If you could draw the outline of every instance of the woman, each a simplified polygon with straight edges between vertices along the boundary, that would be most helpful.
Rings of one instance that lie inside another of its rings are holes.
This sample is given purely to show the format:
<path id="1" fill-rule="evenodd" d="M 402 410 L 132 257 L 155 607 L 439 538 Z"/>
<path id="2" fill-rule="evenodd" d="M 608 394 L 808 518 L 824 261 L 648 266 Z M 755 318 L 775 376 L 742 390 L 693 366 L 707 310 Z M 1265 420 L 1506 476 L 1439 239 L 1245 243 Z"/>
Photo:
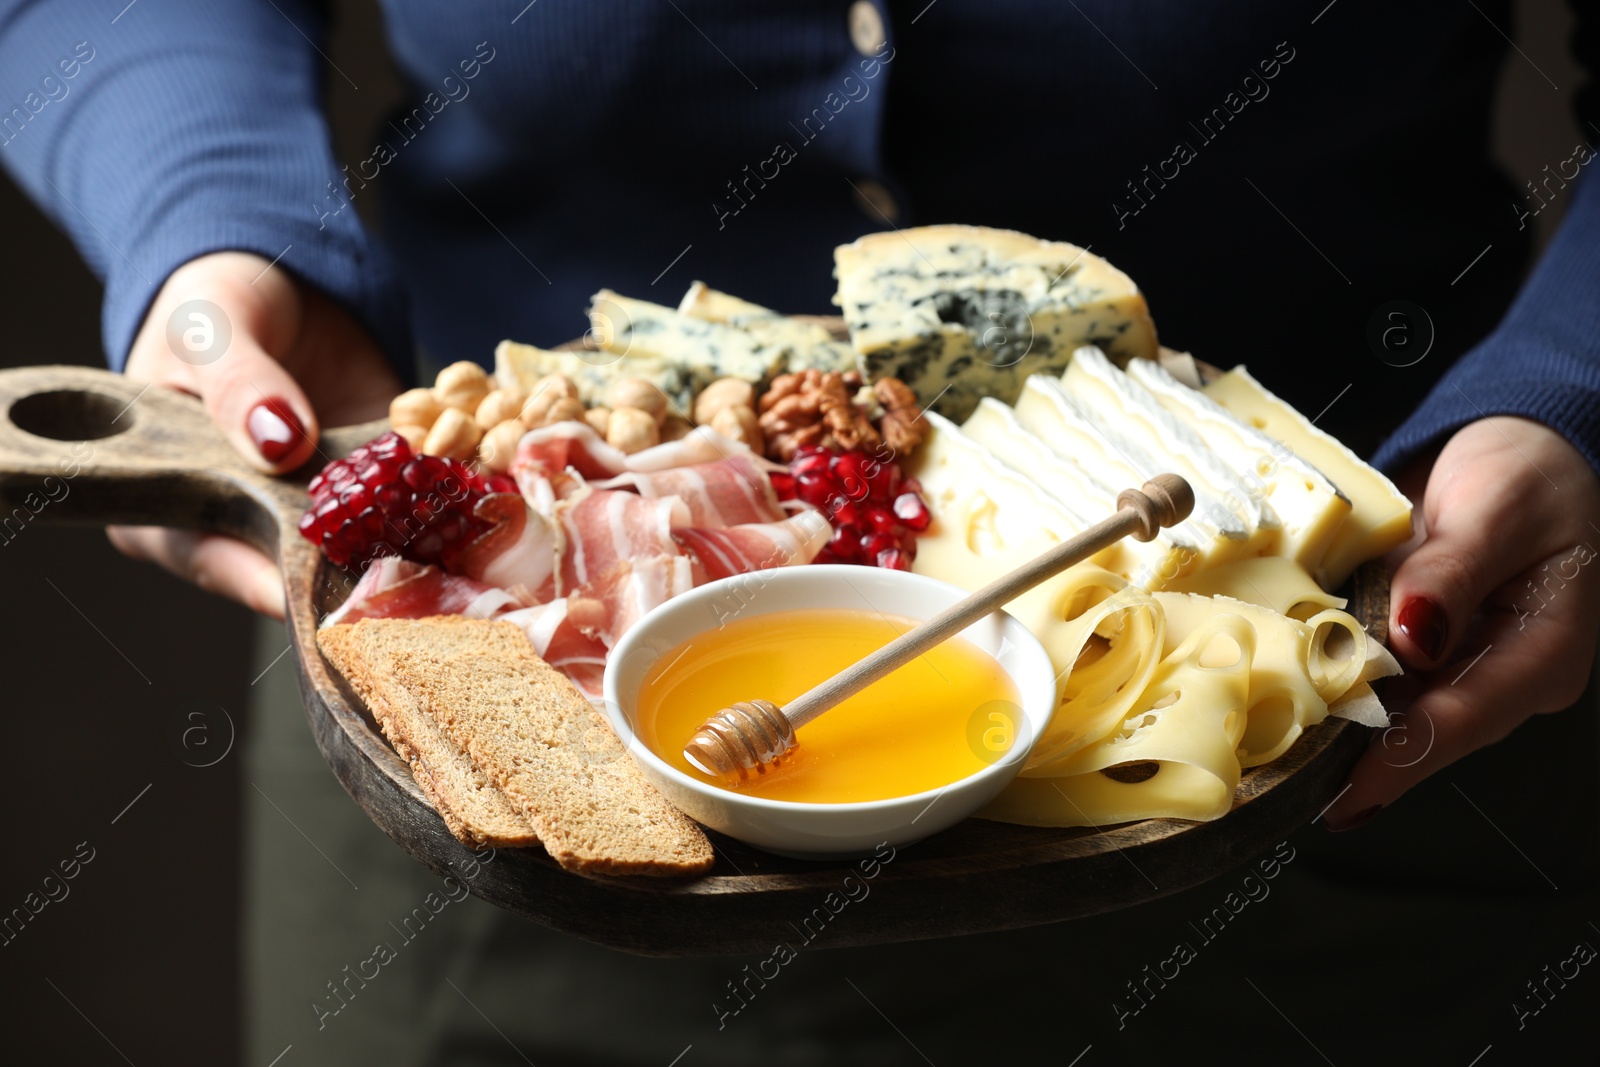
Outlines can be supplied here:
<path id="1" fill-rule="evenodd" d="M 184 8 L 0 4 L 0 70 L 37 73 L 4 120 L 0 160 L 61 224 L 107 283 L 104 330 L 108 358 L 132 377 L 195 393 L 245 457 L 265 471 L 288 471 L 315 457 L 318 428 L 376 417 L 416 366 L 487 356 L 503 335 L 550 345 L 581 333 L 586 297 L 602 285 L 668 303 L 695 277 L 772 307 L 826 311 L 830 248 L 867 230 L 946 220 L 1007 226 L 1092 247 L 1140 281 L 1166 338 L 1217 364 L 1242 362 L 1340 438 L 1376 454 L 1417 503 L 1418 535 L 1395 559 L 1390 641 L 1411 675 L 1389 693 L 1400 724 L 1369 750 L 1324 818 L 1330 829 L 1354 829 L 1431 775 L 1583 691 L 1600 625 L 1600 579 L 1588 564 L 1600 525 L 1600 187 L 1580 174 L 1590 154 L 1566 145 L 1519 188 L 1488 158 L 1488 116 L 1506 12 L 1430 1 L 1374 13 L 1352 1 L 1290 13 L 1264 1 L 1143 11 L 1115 4 L 1029 5 L 1000 13 L 975 3 L 737 5 L 496 3 L 465 10 L 398 0 L 385 4 L 391 46 L 414 97 L 351 166 L 335 162 L 319 100 L 322 80 L 346 77 L 319 54 L 325 12 L 317 4 L 231 0 Z M 698 1038 L 709 1021 L 656 1020 L 639 1041 L 612 1032 L 609 1015 L 566 1006 L 530 1018 L 522 1048 L 668 1061 L 675 1027 L 700 1057 L 740 1059 L 741 1043 L 862 1002 L 835 985 Z M 385 1031 L 400 1062 L 433 1047 L 402 1034 L 451 1030 L 406 1013 L 404 997 L 356 1022 L 383 988 L 332 1009 L 322 982 L 270 976 L 320 970 L 265 933 L 258 940 L 258 1003 L 312 1003 L 307 1037 L 275 1039 L 276 1006 L 257 1013 L 253 1055 L 294 1040 L 303 1054 Z M 283 614 L 281 585 L 272 563 L 239 542 L 165 529 L 113 529 L 116 545 L 273 617 Z M 504 965 L 510 987 L 560 1002 L 564 973 L 634 991 L 682 984 L 719 997 L 726 966 L 629 962 L 550 938 Z M 443 958 L 492 969 L 499 937 L 541 937 L 480 907 Z M 356 812 L 348 843 L 402 904 L 420 881 Z M 1519 291 L 1531 217 L 1562 200 L 1568 217 L 1543 260 Z M 960 948 L 925 946 L 862 958 L 861 966 L 960 968 Z M 907 1052 L 856 1014 L 853 1055 Z M 385 911 L 366 900 L 351 914 L 317 906 L 280 920 L 306 927 Z M 385 242 L 367 235 L 352 205 L 365 196 L 382 200 Z M 278 715 L 300 768 L 317 768 L 302 727 Z M 927 988 L 928 1027 L 960 1022 Z M 530 952 L 561 955 L 562 967 L 528 976 Z M 417 1000 L 445 1012 L 436 980 Z M 652 998 L 622 993 L 637 1014 Z M 502 1011 L 482 1015 L 519 1033 Z"/>

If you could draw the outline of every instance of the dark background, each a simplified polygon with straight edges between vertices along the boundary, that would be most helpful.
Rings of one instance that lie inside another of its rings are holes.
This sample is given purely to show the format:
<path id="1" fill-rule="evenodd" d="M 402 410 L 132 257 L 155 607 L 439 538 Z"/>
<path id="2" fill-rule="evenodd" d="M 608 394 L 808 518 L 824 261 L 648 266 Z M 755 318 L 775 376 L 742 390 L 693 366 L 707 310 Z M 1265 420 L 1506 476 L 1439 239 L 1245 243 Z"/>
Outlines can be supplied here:
<path id="1" fill-rule="evenodd" d="M 46 907 L 0 955 L 0 1013 L 8 1062 L 121 1063 L 111 1049 L 160 1049 L 166 1063 L 226 1062 L 238 1046 L 239 803 L 243 782 L 236 750 L 209 767 L 188 766 L 174 737 L 190 711 L 210 707 L 207 739 L 220 754 L 229 730 L 249 730 L 252 624 L 246 613 L 115 554 L 98 529 L 34 524 L 0 548 L 0 583 L 7 609 L 0 621 L 5 670 L 5 862 L 0 874 L 0 914 L 8 913 L 85 840 L 95 851 L 62 900 Z M 50 363 L 101 365 L 98 286 L 64 238 L 7 182 L 0 181 L 0 366 Z M 1569 15 L 1559 0 L 1519 0 L 1515 37 L 1527 60 L 1513 52 L 1506 63 L 1497 126 L 1500 157 L 1514 176 L 1535 175 L 1547 161 L 1565 157 L 1579 137 L 1568 106 L 1580 78 L 1566 50 Z M 337 76 L 327 82 L 338 148 L 349 162 L 364 156 L 373 127 L 399 96 L 372 0 L 337 3 L 338 23 L 328 54 L 362 87 L 358 93 Z M 1547 210 L 1536 220 L 1543 239 L 1558 216 Z M 370 220 L 371 198 L 356 202 Z M 1553 90 L 1533 62 L 1562 89 Z"/>

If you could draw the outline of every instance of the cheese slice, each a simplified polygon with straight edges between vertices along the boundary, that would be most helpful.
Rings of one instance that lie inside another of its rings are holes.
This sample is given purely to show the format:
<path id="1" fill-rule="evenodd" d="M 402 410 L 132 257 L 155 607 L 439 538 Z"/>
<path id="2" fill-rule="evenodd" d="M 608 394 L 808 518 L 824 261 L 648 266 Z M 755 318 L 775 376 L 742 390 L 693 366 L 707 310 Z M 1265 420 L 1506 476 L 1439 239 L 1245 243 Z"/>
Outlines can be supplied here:
<path id="1" fill-rule="evenodd" d="M 1011 407 L 985 397 L 961 428 L 966 435 L 986 448 L 1008 467 L 1034 480 L 1051 497 L 1083 521 L 1085 527 L 1116 512 L 1119 490 L 1101 481 L 1093 472 L 1056 453 L 1047 443 L 1021 425 Z M 1160 588 L 1180 574 L 1198 557 L 1198 546 L 1181 544 L 1170 531 L 1162 530 L 1149 543 L 1130 538 L 1120 541 L 1104 563 L 1104 567 L 1144 588 Z"/>
<path id="2" fill-rule="evenodd" d="M 1351 511 L 1351 503 L 1322 472 L 1282 444 L 1242 420 L 1204 394 L 1181 383 L 1158 363 L 1138 359 L 1127 364 L 1127 375 L 1189 429 L 1238 475 L 1252 495 L 1260 498 L 1273 509 L 1281 525 L 1277 552 L 1316 574 L 1331 543 Z"/>
<path id="3" fill-rule="evenodd" d="M 1210 820 L 1230 811 L 1241 771 L 1236 752 L 1247 730 L 1247 709 L 1257 635 L 1247 621 L 1231 613 L 1216 613 L 1160 662 L 1130 715 L 1109 737 L 1057 765 L 1055 775 L 1018 777 L 979 816 L 1034 825 L 1095 826 L 1155 816 Z M 1155 772 L 1141 782 L 1120 781 L 1104 772 L 1152 766 Z"/>
<path id="4" fill-rule="evenodd" d="M 1344 608 L 1347 600 L 1328 593 L 1298 564 L 1284 557 L 1270 556 L 1237 560 L 1181 576 L 1164 586 L 1165 591 L 1227 597 L 1266 607 L 1295 619 L 1304 621 L 1326 608 Z"/>
<path id="5" fill-rule="evenodd" d="M 1143 297 L 1131 279 L 1105 261 L 1072 244 L 1044 241 L 1017 232 L 972 226 L 940 225 L 870 234 L 835 250 L 836 304 L 840 308 L 870 377 L 896 376 L 912 387 L 923 401 L 954 420 L 965 419 L 983 396 L 1014 400 L 1028 374 L 1060 372 L 1074 348 L 1090 343 L 1103 349 L 1120 364 L 1135 356 L 1156 357 L 1156 332 Z"/>
<path id="6" fill-rule="evenodd" d="M 1319 429 L 1292 407 L 1268 391 L 1240 365 L 1204 387 L 1205 394 L 1244 421 L 1281 442 L 1332 481 L 1351 502 L 1352 512 L 1331 540 L 1322 562 L 1320 578 L 1328 588 L 1338 588 L 1362 562 L 1377 557 L 1405 542 L 1411 535 L 1411 503 L 1387 477 L 1367 464 L 1332 436 Z"/>
<path id="7" fill-rule="evenodd" d="M 1061 381 L 1062 390 L 1077 410 L 1111 437 L 1134 442 L 1160 466 L 1154 473 L 1169 471 L 1183 475 L 1195 491 L 1196 505 L 1193 520 L 1203 527 L 1214 527 L 1220 536 L 1230 536 L 1229 530 L 1242 529 L 1250 544 L 1245 550 L 1249 555 L 1268 553 L 1277 543 L 1278 517 L 1193 430 L 1178 420 L 1150 394 L 1107 360 L 1099 350 L 1088 345 L 1075 351 Z"/>
<path id="8" fill-rule="evenodd" d="M 1102 478 L 1127 488 L 1138 488 L 1166 467 L 1139 442 L 1113 429 L 1105 419 L 1091 419 L 1068 398 L 1059 380 L 1038 374 L 1027 381 L 1014 407 L 1019 422 L 1051 447 L 1060 456 L 1094 468 Z M 1183 571 L 1239 557 L 1249 549 L 1249 534 L 1242 523 L 1220 502 L 1209 499 L 1204 485 L 1195 486 L 1196 512 L 1206 508 L 1223 519 L 1216 526 L 1202 525 L 1192 516 L 1166 532 L 1176 543 L 1193 548 L 1198 554 Z"/>
<path id="9" fill-rule="evenodd" d="M 1048 496 L 1036 483 L 1004 466 L 990 451 L 935 412 L 924 413 L 928 431 L 924 441 L 905 468 L 905 474 L 918 480 L 933 521 L 918 539 L 914 571 L 974 590 L 1085 528 L 1088 524 Z"/>
<path id="10" fill-rule="evenodd" d="M 1320 722 L 1327 716 L 1327 702 L 1308 668 L 1308 656 L 1314 632 L 1311 626 L 1267 608 L 1227 598 L 1162 592 L 1153 595 L 1165 616 L 1165 646 L 1168 656 L 1194 633 L 1204 630 L 1220 612 L 1234 615 L 1248 623 L 1255 633 L 1254 656 L 1250 670 L 1247 725 L 1239 746 L 1238 758 L 1243 767 L 1255 766 L 1270 761 L 1285 752 L 1307 726 Z"/>

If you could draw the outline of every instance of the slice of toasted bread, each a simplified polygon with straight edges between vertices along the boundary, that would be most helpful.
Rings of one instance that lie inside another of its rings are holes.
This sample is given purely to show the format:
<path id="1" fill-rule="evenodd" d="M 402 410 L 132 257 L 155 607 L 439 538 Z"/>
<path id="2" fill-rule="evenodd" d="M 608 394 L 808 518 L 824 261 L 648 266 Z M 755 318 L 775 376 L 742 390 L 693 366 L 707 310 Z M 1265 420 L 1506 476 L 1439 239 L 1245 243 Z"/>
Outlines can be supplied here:
<path id="1" fill-rule="evenodd" d="M 357 624 L 340 624 L 318 631 L 318 647 L 367 705 L 387 739 L 411 766 L 414 778 L 455 838 L 472 847 L 524 847 L 538 844 L 538 836 L 516 806 L 422 708 L 413 694 L 398 681 L 398 668 L 409 658 L 406 643 L 390 640 L 386 628 Z M 469 646 L 468 631 L 451 626 L 427 628 L 438 654 Z"/>
<path id="2" fill-rule="evenodd" d="M 698 825 L 666 801 L 636 766 L 603 718 L 566 678 L 537 656 L 521 631 L 511 623 L 494 623 L 505 638 L 494 647 L 402 668 L 404 684 L 419 695 L 425 708 L 519 806 L 551 855 L 565 868 L 588 874 L 682 875 L 702 872 L 712 866 L 714 852 Z"/>

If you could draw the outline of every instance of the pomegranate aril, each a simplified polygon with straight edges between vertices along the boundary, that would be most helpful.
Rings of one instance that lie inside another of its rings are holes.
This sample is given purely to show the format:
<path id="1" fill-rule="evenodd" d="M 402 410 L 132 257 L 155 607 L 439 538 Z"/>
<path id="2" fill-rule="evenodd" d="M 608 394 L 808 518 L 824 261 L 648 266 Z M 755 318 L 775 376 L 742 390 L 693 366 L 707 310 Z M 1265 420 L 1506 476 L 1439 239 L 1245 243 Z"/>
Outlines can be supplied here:
<path id="1" fill-rule="evenodd" d="M 901 481 L 901 472 L 898 465 L 892 462 L 881 462 L 869 475 L 870 498 L 876 502 L 887 503 L 893 500 L 898 492 Z"/>
<path id="2" fill-rule="evenodd" d="M 899 549 L 899 540 L 891 535 L 884 533 L 873 533 L 860 538 L 861 555 L 867 559 L 875 559 L 879 553 L 892 549 Z"/>
<path id="3" fill-rule="evenodd" d="M 835 528 L 846 525 L 865 527 L 869 522 L 867 512 L 854 502 L 844 500 L 829 516 Z M 835 501 L 841 500 L 836 497 Z"/>
<path id="4" fill-rule="evenodd" d="M 796 495 L 795 476 L 789 473 L 779 472 L 774 472 L 769 475 L 769 480 L 779 501 L 794 499 Z"/>
<path id="5" fill-rule="evenodd" d="M 514 479 L 504 474 L 493 474 L 484 479 L 485 487 L 489 493 L 495 493 L 518 494 L 518 488 Z"/>
<path id="6" fill-rule="evenodd" d="M 875 558 L 876 566 L 881 568 L 905 571 L 911 570 L 912 559 L 904 550 L 897 548 L 892 548 L 878 552 Z"/>
<path id="7" fill-rule="evenodd" d="M 927 529 L 931 520 L 931 516 L 919 492 L 915 490 L 908 490 L 896 497 L 893 504 L 893 512 L 903 524 L 914 531 L 921 532 Z"/>
<path id="8" fill-rule="evenodd" d="M 894 512 L 884 508 L 871 508 L 868 512 L 870 526 L 873 532 L 890 534 L 898 538 L 908 531 L 900 521 Z"/>
<path id="9" fill-rule="evenodd" d="M 796 492 L 799 499 L 818 507 L 824 507 L 835 491 L 834 483 L 826 475 L 813 472 L 806 472 L 796 476 Z"/>

